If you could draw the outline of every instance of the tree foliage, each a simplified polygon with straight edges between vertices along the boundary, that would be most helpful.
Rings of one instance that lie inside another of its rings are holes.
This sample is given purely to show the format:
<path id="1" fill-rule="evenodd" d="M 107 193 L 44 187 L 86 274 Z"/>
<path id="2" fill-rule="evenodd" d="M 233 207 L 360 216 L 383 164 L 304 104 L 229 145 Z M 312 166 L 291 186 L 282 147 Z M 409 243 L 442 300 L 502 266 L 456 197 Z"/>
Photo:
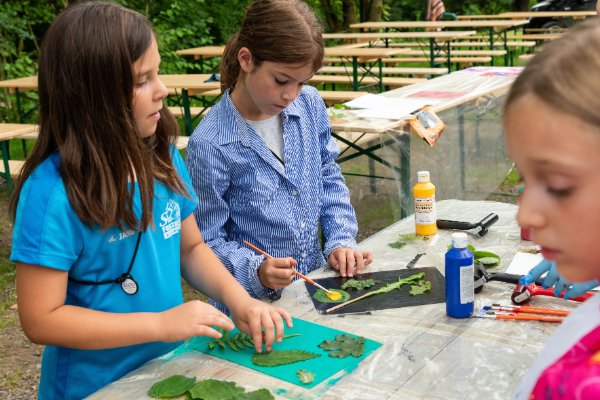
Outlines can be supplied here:
<path id="1" fill-rule="evenodd" d="M 236 31 L 245 9 L 251 0 L 112 0 L 146 15 L 153 23 L 157 32 L 162 60 L 161 69 L 162 73 L 192 73 L 198 71 L 199 65 L 190 58 L 175 55 L 175 50 L 206 45 L 222 45 Z M 44 33 L 56 15 L 77 0 L 1 0 L 0 5 L 0 80 L 36 75 L 39 50 Z M 350 24 L 363 21 L 392 20 L 424 20 L 426 0 L 305 0 L 314 9 L 327 32 L 348 30 Z M 536 2 L 527 0 L 500 0 L 492 2 L 484 0 L 444 0 L 448 11 L 460 14 L 496 13 L 510 10 L 529 1 L 529 5 Z M 16 110 L 15 97 L 0 89 L 0 121 L 22 121 Z M 34 91 L 24 103 L 24 109 L 35 109 L 36 95 Z"/>

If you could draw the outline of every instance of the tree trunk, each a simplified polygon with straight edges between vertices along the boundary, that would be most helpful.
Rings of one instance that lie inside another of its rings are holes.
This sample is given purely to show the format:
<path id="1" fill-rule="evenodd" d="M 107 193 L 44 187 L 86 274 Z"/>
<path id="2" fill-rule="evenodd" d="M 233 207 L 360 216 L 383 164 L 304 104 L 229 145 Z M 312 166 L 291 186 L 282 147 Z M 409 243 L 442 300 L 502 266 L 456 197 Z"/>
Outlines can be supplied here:
<path id="1" fill-rule="evenodd" d="M 330 0 L 320 0 L 322 6 L 325 19 L 326 26 L 326 30 L 330 30 L 332 32 L 339 32 L 341 27 L 340 21 L 337 18 L 333 7 Z"/>
<path id="2" fill-rule="evenodd" d="M 356 4 L 354 0 L 342 0 L 343 14 L 343 30 L 347 30 L 351 24 L 356 23 Z"/>
<path id="3" fill-rule="evenodd" d="M 361 22 L 374 21 L 382 21 L 382 14 L 383 0 L 360 0 L 360 18 Z"/>
<path id="4" fill-rule="evenodd" d="M 529 11 L 529 0 L 514 0 L 513 5 L 514 12 L 515 11 Z"/>

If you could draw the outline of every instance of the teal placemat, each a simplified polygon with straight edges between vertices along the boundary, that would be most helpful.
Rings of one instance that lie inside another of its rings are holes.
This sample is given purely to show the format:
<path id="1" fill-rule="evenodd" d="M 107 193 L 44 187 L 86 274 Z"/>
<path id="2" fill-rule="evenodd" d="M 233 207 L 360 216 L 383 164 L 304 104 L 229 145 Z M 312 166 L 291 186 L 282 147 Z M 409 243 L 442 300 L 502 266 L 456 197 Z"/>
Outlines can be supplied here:
<path id="1" fill-rule="evenodd" d="M 274 367 L 263 367 L 252 364 L 251 357 L 255 352 L 254 348 L 244 347 L 236 352 L 228 346 L 224 348 L 217 346 L 211 350 L 207 344 L 215 340 L 207 337 L 195 337 L 187 341 L 183 346 L 189 350 L 195 350 L 239 364 L 263 373 L 306 388 L 312 388 L 328 378 L 341 371 L 349 373 L 368 355 L 381 346 L 381 343 L 369 339 L 365 339 L 365 349 L 363 355 L 357 358 L 350 356 L 343 358 L 334 358 L 329 356 L 328 352 L 317 346 L 325 340 L 334 340 L 337 335 L 349 333 L 293 317 L 293 328 L 285 328 L 285 335 L 298 334 L 301 335 L 285 339 L 280 343 L 274 343 L 273 350 L 302 350 L 322 355 L 312 359 Z M 310 384 L 304 384 L 298 379 L 296 372 L 300 369 L 307 370 L 315 374 L 315 380 Z M 236 329 L 230 333 L 230 338 L 239 331 Z"/>

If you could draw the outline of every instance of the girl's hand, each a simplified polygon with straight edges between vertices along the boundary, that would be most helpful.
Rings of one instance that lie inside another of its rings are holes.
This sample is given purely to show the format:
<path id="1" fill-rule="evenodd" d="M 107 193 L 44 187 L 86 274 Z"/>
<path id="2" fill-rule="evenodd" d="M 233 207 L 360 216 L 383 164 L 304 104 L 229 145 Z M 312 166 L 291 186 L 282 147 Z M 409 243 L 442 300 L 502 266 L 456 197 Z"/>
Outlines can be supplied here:
<path id="1" fill-rule="evenodd" d="M 257 271 L 260 282 L 264 286 L 273 289 L 280 289 L 286 287 L 293 281 L 295 276 L 293 268 L 298 263 L 292 258 L 277 258 L 269 257 L 264 260 Z"/>
<path id="2" fill-rule="evenodd" d="M 288 312 L 279 307 L 274 307 L 261 301 L 248 297 L 235 302 L 234 306 L 229 306 L 233 320 L 238 328 L 252 337 L 257 352 L 262 352 L 263 339 L 267 352 L 271 351 L 274 340 L 281 343 L 284 330 L 282 319 L 285 319 L 288 328 L 292 328 L 292 322 L 291 317 Z"/>
<path id="3" fill-rule="evenodd" d="M 372 254 L 369 252 L 362 252 L 358 250 L 350 248 L 337 248 L 331 252 L 328 258 L 329 264 L 335 269 L 339 271 L 342 277 L 352 277 L 354 274 L 355 269 L 357 274 L 360 275 L 364 267 L 368 266 L 372 261 Z"/>
<path id="4" fill-rule="evenodd" d="M 170 342 L 186 340 L 194 336 L 205 336 L 217 339 L 221 337 L 221 333 L 214 329 L 214 327 L 231 330 L 235 327 L 229 317 L 211 305 L 198 300 L 194 300 L 160 313 L 159 323 L 160 335 L 161 340 L 165 342 Z"/>

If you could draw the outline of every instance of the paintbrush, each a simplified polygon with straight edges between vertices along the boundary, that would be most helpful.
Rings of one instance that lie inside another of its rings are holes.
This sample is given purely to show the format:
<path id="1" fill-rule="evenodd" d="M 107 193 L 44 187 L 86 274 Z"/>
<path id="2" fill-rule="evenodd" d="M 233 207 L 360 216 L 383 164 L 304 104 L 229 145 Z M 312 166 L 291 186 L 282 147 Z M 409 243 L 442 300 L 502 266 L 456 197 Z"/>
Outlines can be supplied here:
<path id="1" fill-rule="evenodd" d="M 489 318 L 507 320 L 522 320 L 531 321 L 554 322 L 562 322 L 564 318 L 560 317 L 551 317 L 532 314 L 505 314 L 497 313 L 493 311 L 489 311 L 485 314 L 480 313 L 474 316 L 478 318 Z"/>
<path id="2" fill-rule="evenodd" d="M 508 311 L 514 313 L 525 313 L 542 314 L 551 315 L 566 316 L 570 314 L 571 311 L 554 309 L 523 306 L 504 305 L 493 303 L 491 309 L 501 311 Z"/>
<path id="3" fill-rule="evenodd" d="M 304 280 L 309 283 L 319 288 L 329 294 L 332 294 L 333 292 L 325 288 L 321 285 L 314 281 L 310 278 L 302 274 L 295 269 L 293 269 L 293 271 L 296 275 Z M 255 246 L 244 240 L 243 243 L 254 250 L 266 257 L 269 258 L 273 258 L 272 256 Z"/>

